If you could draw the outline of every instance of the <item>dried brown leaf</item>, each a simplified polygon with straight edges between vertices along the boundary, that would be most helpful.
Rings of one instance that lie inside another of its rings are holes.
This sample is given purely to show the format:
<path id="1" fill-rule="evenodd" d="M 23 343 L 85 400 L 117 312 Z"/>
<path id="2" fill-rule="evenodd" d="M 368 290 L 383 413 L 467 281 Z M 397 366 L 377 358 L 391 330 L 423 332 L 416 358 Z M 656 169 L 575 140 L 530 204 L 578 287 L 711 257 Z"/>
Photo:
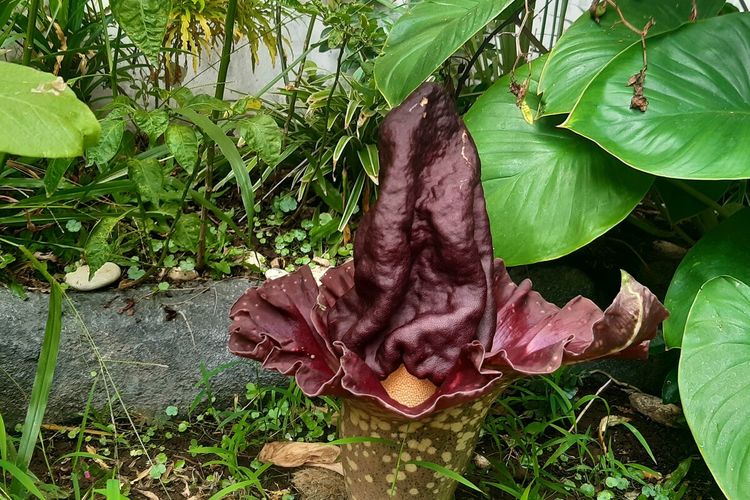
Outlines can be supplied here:
<path id="1" fill-rule="evenodd" d="M 284 442 L 272 442 L 266 444 L 260 452 L 258 458 L 261 462 L 269 462 L 281 467 L 298 467 L 307 464 L 333 464 L 337 459 L 341 450 L 336 446 L 320 443 Z"/>
<path id="2" fill-rule="evenodd" d="M 159 500 L 159 497 L 155 494 L 149 491 L 145 490 L 134 489 L 134 491 L 147 498 L 150 500 Z"/>
<path id="3" fill-rule="evenodd" d="M 606 454 L 607 448 L 605 440 L 606 431 L 610 427 L 624 423 L 628 422 L 632 419 L 626 417 L 614 415 L 610 415 L 602 418 L 600 421 L 598 428 L 598 432 L 599 442 L 602 449 Z"/>

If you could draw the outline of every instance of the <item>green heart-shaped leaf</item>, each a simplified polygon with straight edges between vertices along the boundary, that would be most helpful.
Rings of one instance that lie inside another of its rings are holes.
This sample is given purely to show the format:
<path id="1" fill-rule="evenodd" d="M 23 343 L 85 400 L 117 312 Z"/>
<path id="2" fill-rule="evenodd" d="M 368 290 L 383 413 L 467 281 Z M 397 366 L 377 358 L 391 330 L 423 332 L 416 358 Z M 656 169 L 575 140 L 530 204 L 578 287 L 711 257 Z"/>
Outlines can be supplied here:
<path id="1" fill-rule="evenodd" d="M 516 105 L 516 97 L 509 90 L 510 77 L 503 77 L 480 97 L 464 118 L 477 146 L 482 164 L 482 179 L 491 226 L 495 254 L 504 259 L 508 265 L 519 265 L 554 259 L 582 247 L 608 230 L 627 216 L 648 190 L 653 178 L 631 169 L 590 142 L 556 126 L 550 119 L 543 119 L 529 125 Z M 536 82 L 533 76 L 542 66 L 544 60 L 537 60 L 516 70 L 516 80 L 523 82 L 531 69 L 532 77 L 526 98 L 532 109 L 539 101 L 534 93 Z"/>
<path id="2" fill-rule="evenodd" d="M 618 14 L 611 6 L 597 23 L 587 11 L 569 27 L 553 48 L 540 78 L 539 92 L 544 94 L 543 115 L 565 114 L 570 112 L 587 85 L 617 54 L 634 44 L 640 45 L 640 37 L 622 23 Z M 676 2 L 666 2 L 650 0 L 618 0 L 617 4 L 626 19 L 638 29 L 642 29 L 651 18 L 655 23 L 648 32 L 649 37 L 674 29 L 687 22 L 691 15 L 692 5 L 690 1 Z M 724 4 L 724 0 L 695 0 L 698 18 L 714 16 Z"/>
<path id="3" fill-rule="evenodd" d="M 593 140 L 609 152 L 635 168 L 657 175 L 686 179 L 733 179 L 750 177 L 750 141 L 739 139 L 750 136 L 750 45 L 750 14 L 733 14 L 701 21 L 648 41 L 648 64 L 644 92 L 649 101 L 646 113 L 629 108 L 634 89 L 625 85 L 629 78 L 640 70 L 642 63 L 642 48 L 634 45 L 615 59 L 589 85 L 564 125 L 578 133 Z"/>
<path id="4" fill-rule="evenodd" d="M 680 347 L 690 306 L 702 285 L 707 281 L 720 275 L 730 275 L 750 283 L 750 265 L 747 252 L 750 247 L 750 209 L 745 209 L 737 213 L 709 232 L 687 253 L 675 273 L 665 298 L 665 306 L 670 312 L 670 316 L 664 323 L 664 339 L 669 348 Z"/>
<path id="5" fill-rule="evenodd" d="M 475 34 L 512 4 L 514 0 L 424 0 L 415 4 L 410 10 L 400 17 L 391 30 L 381 55 L 375 62 L 374 74 L 377 85 L 391 106 L 398 105 L 445 61 Z"/>
<path id="6" fill-rule="evenodd" d="M 728 499 L 750 499 L 750 422 L 746 412 L 750 404 L 750 286 L 726 275 L 707 282 L 697 294 L 688 317 L 679 366 L 679 386 L 686 418 L 700 451 L 717 482 Z"/>

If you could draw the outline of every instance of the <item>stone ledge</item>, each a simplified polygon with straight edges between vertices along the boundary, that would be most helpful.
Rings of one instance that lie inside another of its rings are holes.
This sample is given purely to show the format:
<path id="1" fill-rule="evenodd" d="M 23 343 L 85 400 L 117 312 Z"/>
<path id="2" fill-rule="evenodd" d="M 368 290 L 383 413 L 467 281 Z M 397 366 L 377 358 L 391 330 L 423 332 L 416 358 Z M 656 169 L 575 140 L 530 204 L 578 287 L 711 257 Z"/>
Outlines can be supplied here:
<path id="1" fill-rule="evenodd" d="M 217 282 L 190 282 L 187 288 L 174 288 L 165 293 L 154 294 L 149 287 L 126 291 L 68 292 L 109 370 L 129 411 L 147 416 L 163 413 L 167 406 L 174 405 L 182 412 L 188 409 L 199 391 L 196 385 L 201 379 L 201 362 L 209 371 L 233 362 L 231 366 L 211 379 L 217 407 L 222 408 L 230 404 L 235 394 L 244 394 L 245 386 L 250 381 L 263 385 L 287 386 L 289 378 L 261 369 L 259 363 L 232 356 L 227 349 L 228 310 L 236 299 L 249 287 L 259 283 L 243 279 L 231 279 Z M 0 413 L 9 425 L 21 421 L 24 417 L 33 381 L 47 314 L 48 295 L 30 292 L 28 300 L 22 301 L 5 289 L 0 289 L 0 325 L 4 326 L 0 346 Z M 83 410 L 93 381 L 88 373 L 100 368 L 73 310 L 65 305 L 64 324 L 57 369 L 45 421 L 61 423 L 76 418 Z M 574 267 L 549 263 L 511 269 L 510 273 L 516 282 L 531 277 L 535 289 L 551 302 L 562 305 L 578 294 L 590 297 L 604 306 L 612 299 L 588 274 Z M 643 364 L 609 361 L 604 366 L 611 370 L 613 365 L 625 371 L 636 384 L 644 377 Z M 99 375 L 94 408 L 104 408 L 109 400 Z M 113 408 L 122 411 L 118 402 Z"/>
<path id="2" fill-rule="evenodd" d="M 128 410 L 137 414 L 161 414 L 168 405 L 177 406 L 181 413 L 187 410 L 200 390 L 195 386 L 201 379 L 201 363 L 209 370 L 237 361 L 210 380 L 219 407 L 229 404 L 235 394 L 244 394 L 245 384 L 252 381 L 266 385 L 287 385 L 288 378 L 260 369 L 259 363 L 234 357 L 227 350 L 228 311 L 235 300 L 253 283 L 245 279 L 231 279 L 217 282 L 191 282 L 188 288 L 178 288 L 154 295 L 149 287 L 125 291 L 111 290 L 83 293 L 70 291 L 69 295 L 86 327 L 82 327 L 72 308 L 64 303 L 63 328 L 57 368 L 45 419 L 49 422 L 63 422 L 74 418 L 83 411 L 93 382 L 90 372 L 99 370 L 99 364 L 85 333 L 87 329 Z M 48 295 L 30 292 L 28 300 L 22 301 L 5 289 L 0 289 L 0 324 L 4 330 L 0 344 L 0 413 L 9 425 L 24 419 L 46 323 Z M 93 408 L 105 408 L 109 399 L 99 374 Z M 115 412 L 121 412 L 121 404 L 115 403 Z M 110 385 L 109 396 L 115 393 Z"/>

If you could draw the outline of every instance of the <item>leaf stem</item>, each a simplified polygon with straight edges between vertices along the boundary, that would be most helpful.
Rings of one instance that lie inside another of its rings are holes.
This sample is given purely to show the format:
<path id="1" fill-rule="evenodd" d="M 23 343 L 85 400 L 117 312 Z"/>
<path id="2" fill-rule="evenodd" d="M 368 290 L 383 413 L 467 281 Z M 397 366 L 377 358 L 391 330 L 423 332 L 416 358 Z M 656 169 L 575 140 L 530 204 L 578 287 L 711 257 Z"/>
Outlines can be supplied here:
<path id="1" fill-rule="evenodd" d="M 294 111 L 299 90 L 299 86 L 304 74 L 304 68 L 306 61 L 306 56 L 313 32 L 316 19 L 316 15 L 314 13 L 310 18 L 307 29 L 303 46 L 303 57 L 299 64 L 299 68 L 294 85 L 294 89 L 290 99 L 283 131 L 284 144 L 287 141 L 289 128 Z M 287 71 L 285 67 L 283 71 Z"/>
<path id="2" fill-rule="evenodd" d="M 677 179 L 668 179 L 669 182 L 716 212 L 721 218 L 729 218 L 732 214 L 724 207 L 708 196 L 686 183 L 685 181 Z"/>
<path id="3" fill-rule="evenodd" d="M 285 85 L 289 85 L 289 77 L 287 71 L 287 63 L 286 56 L 283 44 L 282 27 L 282 13 L 281 4 L 277 1 L 275 8 L 275 19 L 276 41 L 282 72 Z"/>
<path id="4" fill-rule="evenodd" d="M 564 31 L 565 19 L 567 14 L 568 6 L 568 0 L 562 0 L 562 4 L 559 13 L 559 21 L 557 27 L 556 38 L 558 41 Z"/>
<path id="5" fill-rule="evenodd" d="M 310 176 L 311 182 L 315 179 L 317 173 L 321 166 L 321 164 L 328 142 L 329 137 L 328 130 L 329 132 L 328 122 L 330 113 L 331 103 L 334 93 L 338 85 L 342 70 L 342 62 L 349 38 L 349 34 L 344 34 L 340 51 L 338 56 L 335 76 L 327 97 L 322 119 L 323 123 L 323 132 L 317 160 L 313 168 L 312 176 Z M 309 194 L 309 184 L 306 184 L 303 194 L 297 209 L 291 218 L 296 220 L 304 206 Z"/>

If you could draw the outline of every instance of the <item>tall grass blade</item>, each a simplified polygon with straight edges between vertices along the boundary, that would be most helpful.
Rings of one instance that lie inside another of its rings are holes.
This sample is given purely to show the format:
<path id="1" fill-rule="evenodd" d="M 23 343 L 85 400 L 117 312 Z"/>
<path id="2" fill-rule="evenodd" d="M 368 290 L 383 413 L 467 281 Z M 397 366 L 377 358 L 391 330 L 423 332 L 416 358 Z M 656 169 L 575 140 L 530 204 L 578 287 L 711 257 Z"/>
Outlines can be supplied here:
<path id="1" fill-rule="evenodd" d="M 180 115 L 200 128 L 217 145 L 228 161 L 233 171 L 239 187 L 242 201 L 247 215 L 247 220 L 248 228 L 253 229 L 254 203 L 254 193 L 250 179 L 248 170 L 236 146 L 220 127 L 213 123 L 209 118 L 199 114 L 194 110 L 187 108 L 182 108 L 175 111 Z"/>
<path id="2" fill-rule="evenodd" d="M 22 469 L 26 469 L 29 465 L 38 436 L 46 408 L 57 361 L 62 325 L 62 290 L 55 281 L 52 285 L 49 301 L 48 317 L 45 329 L 45 334 L 38 362 L 37 369 L 29 406 L 24 424 L 18 451 L 17 463 Z"/>
<path id="3" fill-rule="evenodd" d="M 3 419 L 0 413 L 0 460 L 8 460 L 7 453 L 7 435 Z"/>
<path id="4" fill-rule="evenodd" d="M 406 463 L 409 464 L 413 464 L 430 470 L 448 478 L 458 482 L 467 487 L 482 494 L 486 495 L 481 489 L 472 482 L 465 478 L 463 476 L 452 470 L 432 462 L 416 460 L 413 460 Z"/>
<path id="5" fill-rule="evenodd" d="M 15 465 L 24 475 L 20 476 L 10 471 L 14 478 L 11 489 L 13 493 L 19 493 L 24 487 L 28 491 L 34 492 L 27 487 L 28 477 L 25 473 L 30 463 L 39 434 L 47 404 L 56 366 L 62 327 L 62 301 L 63 293 L 62 289 L 55 279 L 48 273 L 45 267 L 24 246 L 18 247 L 26 256 L 34 268 L 42 274 L 50 283 L 51 287 L 45 333 L 38 361 L 35 379 L 18 449 Z"/>

